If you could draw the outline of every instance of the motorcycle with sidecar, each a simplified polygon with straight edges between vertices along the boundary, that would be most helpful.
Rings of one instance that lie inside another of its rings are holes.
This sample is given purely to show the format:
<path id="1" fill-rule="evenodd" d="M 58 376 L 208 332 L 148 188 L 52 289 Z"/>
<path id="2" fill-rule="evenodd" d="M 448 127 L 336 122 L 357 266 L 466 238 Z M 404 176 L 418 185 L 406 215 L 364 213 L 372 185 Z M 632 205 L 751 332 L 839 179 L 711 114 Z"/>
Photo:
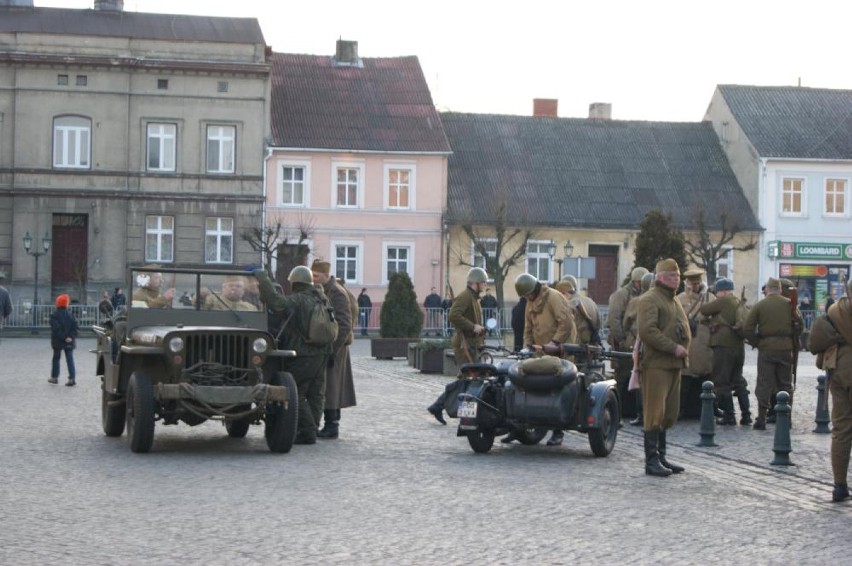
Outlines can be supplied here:
<path id="1" fill-rule="evenodd" d="M 546 353 L 574 357 L 574 362 L 563 358 L 558 372 L 545 374 L 531 374 L 523 369 L 521 360 L 531 357 L 531 351 L 521 351 L 514 360 L 505 360 L 495 364 L 479 363 L 463 365 L 460 371 L 469 381 L 464 392 L 458 395 L 457 416 L 460 420 L 457 435 L 466 437 L 472 449 L 478 453 L 486 453 L 492 448 L 495 437 L 514 432 L 517 439 L 524 445 L 537 445 L 551 429 L 578 431 L 587 434 L 592 452 L 599 457 L 607 457 L 614 448 L 619 424 L 619 402 L 615 380 L 604 376 L 604 359 L 629 359 L 630 353 L 607 351 L 598 346 L 570 344 L 550 347 Z"/>

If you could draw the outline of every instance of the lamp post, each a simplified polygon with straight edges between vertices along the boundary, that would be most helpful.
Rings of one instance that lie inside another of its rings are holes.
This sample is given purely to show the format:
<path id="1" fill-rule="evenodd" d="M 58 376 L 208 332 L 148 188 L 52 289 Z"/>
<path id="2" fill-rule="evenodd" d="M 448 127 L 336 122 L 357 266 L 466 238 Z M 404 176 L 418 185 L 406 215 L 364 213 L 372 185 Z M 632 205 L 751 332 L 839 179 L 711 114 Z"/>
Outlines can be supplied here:
<path id="1" fill-rule="evenodd" d="M 48 252 L 51 244 L 51 240 L 46 232 L 42 241 L 43 251 L 32 250 L 33 239 L 27 231 L 22 241 L 24 248 L 27 254 L 33 256 L 35 260 L 34 289 L 34 297 L 32 311 L 32 334 L 37 333 L 36 326 L 36 306 L 38 303 L 38 262 L 39 258 Z"/>

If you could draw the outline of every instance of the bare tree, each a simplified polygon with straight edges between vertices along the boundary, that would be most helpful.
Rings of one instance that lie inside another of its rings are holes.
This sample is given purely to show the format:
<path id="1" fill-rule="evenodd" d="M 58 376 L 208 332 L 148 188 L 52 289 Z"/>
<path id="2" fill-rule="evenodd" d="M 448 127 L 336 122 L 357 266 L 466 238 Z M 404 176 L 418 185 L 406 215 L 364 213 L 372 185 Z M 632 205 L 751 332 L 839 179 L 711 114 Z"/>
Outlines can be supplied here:
<path id="1" fill-rule="evenodd" d="M 306 243 L 313 233 L 314 222 L 312 217 L 299 213 L 294 224 L 290 227 L 282 214 L 274 218 L 264 227 L 253 227 L 246 230 L 241 234 L 241 238 L 249 244 L 252 249 L 261 253 L 263 266 L 271 278 L 275 280 L 275 275 L 272 270 L 273 261 L 279 264 L 289 264 L 294 263 L 310 251 Z"/>
<path id="2" fill-rule="evenodd" d="M 749 241 L 741 245 L 732 245 L 731 242 L 743 231 L 740 225 L 727 210 L 719 213 L 719 230 L 711 230 L 718 233 L 718 238 L 713 238 L 708 228 L 704 208 L 699 206 L 694 213 L 694 226 L 698 236 L 697 240 L 685 239 L 686 250 L 694 264 L 705 270 L 708 285 L 712 285 L 717 277 L 717 262 L 728 253 L 730 249 L 738 251 L 749 251 L 755 249 L 758 245 L 752 233 L 749 237 Z"/>
<path id="3" fill-rule="evenodd" d="M 516 265 L 526 255 L 528 242 L 535 237 L 535 231 L 531 228 L 512 222 L 509 217 L 509 207 L 507 199 L 502 199 L 495 204 L 493 221 L 476 225 L 471 221 L 463 222 L 460 227 L 473 246 L 475 254 L 484 258 L 483 268 L 494 281 L 493 285 L 496 290 L 496 298 L 500 308 L 504 305 L 503 285 L 510 269 Z M 469 259 L 470 254 L 460 244 L 457 253 L 458 264 L 472 267 L 473 263 Z"/>

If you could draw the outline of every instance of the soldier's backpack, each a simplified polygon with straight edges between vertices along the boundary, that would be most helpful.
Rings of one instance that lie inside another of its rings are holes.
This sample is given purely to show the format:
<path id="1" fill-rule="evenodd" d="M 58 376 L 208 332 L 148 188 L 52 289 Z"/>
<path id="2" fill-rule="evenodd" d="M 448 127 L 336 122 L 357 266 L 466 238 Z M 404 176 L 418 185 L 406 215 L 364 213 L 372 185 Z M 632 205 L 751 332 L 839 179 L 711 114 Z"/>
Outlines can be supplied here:
<path id="1" fill-rule="evenodd" d="M 325 346 L 331 344 L 337 339 L 339 329 L 334 313 L 334 309 L 324 295 L 321 300 L 316 300 L 310 311 L 310 317 L 307 326 L 307 335 L 304 337 L 306 344 L 317 346 Z"/>

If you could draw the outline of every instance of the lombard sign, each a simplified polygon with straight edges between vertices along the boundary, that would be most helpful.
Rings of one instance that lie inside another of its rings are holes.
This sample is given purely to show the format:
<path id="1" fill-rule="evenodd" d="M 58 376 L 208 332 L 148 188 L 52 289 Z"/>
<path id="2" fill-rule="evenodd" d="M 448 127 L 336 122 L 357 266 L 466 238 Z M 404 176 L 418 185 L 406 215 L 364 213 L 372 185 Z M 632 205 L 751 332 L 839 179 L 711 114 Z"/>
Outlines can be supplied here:
<path id="1" fill-rule="evenodd" d="M 852 244 L 820 243 L 786 242 L 778 242 L 778 257 L 785 259 L 852 260 Z"/>

